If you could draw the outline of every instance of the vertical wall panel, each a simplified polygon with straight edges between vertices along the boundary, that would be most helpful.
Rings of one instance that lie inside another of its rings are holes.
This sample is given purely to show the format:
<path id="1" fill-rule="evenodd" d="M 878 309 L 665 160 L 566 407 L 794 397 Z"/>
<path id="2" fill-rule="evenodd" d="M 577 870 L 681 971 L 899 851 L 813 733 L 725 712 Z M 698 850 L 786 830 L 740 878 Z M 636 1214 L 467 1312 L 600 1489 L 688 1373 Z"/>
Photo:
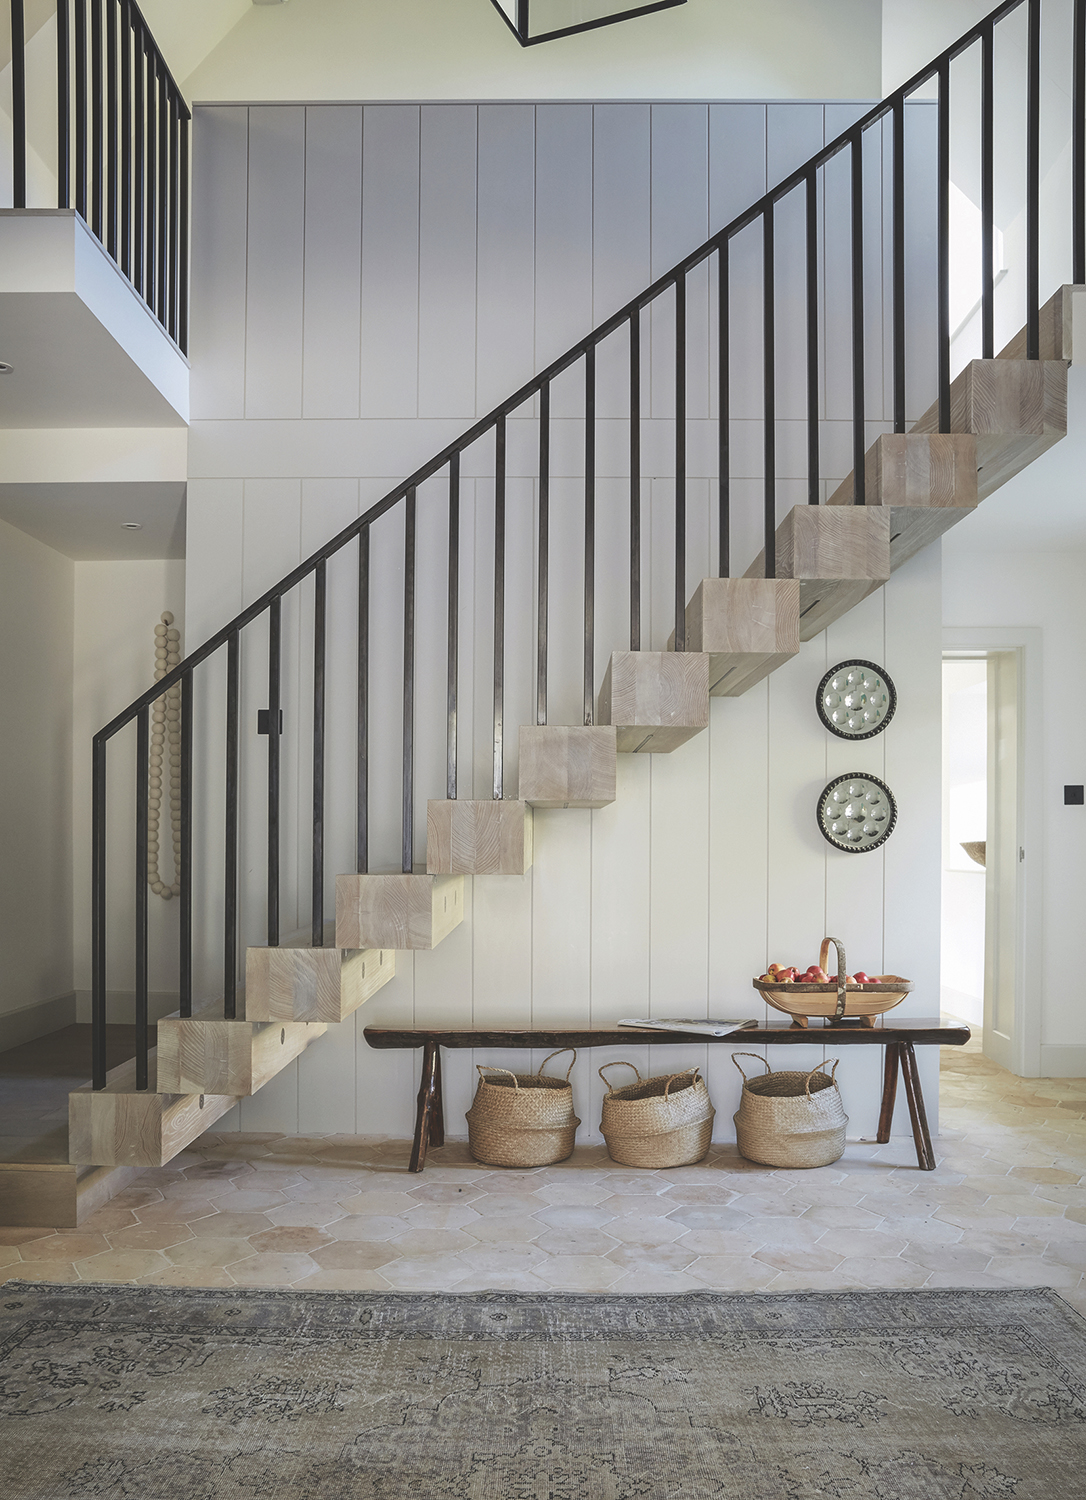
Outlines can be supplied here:
<path id="1" fill-rule="evenodd" d="M 305 108 L 300 106 L 251 107 L 250 112 L 249 149 L 249 226 L 247 283 L 246 394 L 245 415 L 248 419 L 301 417 L 302 410 L 302 345 L 305 185 Z"/>
<path id="2" fill-rule="evenodd" d="M 363 109 L 359 106 L 321 106 L 306 110 L 305 267 L 304 292 L 303 415 L 307 417 L 358 417 L 359 411 L 360 345 L 360 273 Z"/>
<path id="3" fill-rule="evenodd" d="M 209 403 L 193 436 L 203 474 L 190 489 L 189 645 L 348 523 L 479 410 L 488 409 L 765 190 L 820 143 L 822 105 L 455 105 L 350 107 L 254 111 L 252 160 L 240 111 L 212 111 L 197 196 L 219 246 L 194 302 L 223 309 L 195 376 Z M 928 723 L 930 676 L 937 631 L 937 571 L 923 558 L 741 700 L 713 700 L 710 732 L 669 756 L 620 756 L 617 802 L 599 811 L 540 812 L 531 874 L 466 881 L 465 920 L 436 951 L 400 955 L 396 980 L 233 1117 L 228 1127 L 407 1135 L 412 1127 L 419 1055 L 373 1052 L 361 1037 L 364 1024 L 608 1024 L 636 1014 L 764 1014 L 749 981 L 771 958 L 810 962 L 827 927 L 846 939 L 851 964 L 904 969 L 925 985 L 914 1006 L 931 1007 L 937 918 L 925 891 L 939 831 L 916 807 L 937 805 L 939 750 Z M 492 794 L 493 436 L 464 456 L 461 496 L 460 702 L 461 796 Z M 580 721 L 583 608 L 583 371 L 575 367 L 554 383 L 551 496 L 551 723 Z M 371 868 L 398 868 L 400 848 L 403 506 L 374 526 L 371 688 Z M 663 649 L 674 623 L 674 322 L 665 306 L 643 319 L 643 646 Z M 628 345 L 624 329 L 599 352 L 595 687 L 629 630 Z M 518 727 L 535 719 L 536 425 L 529 407 L 509 424 L 506 579 L 505 795 L 516 796 Z M 415 859 L 422 863 L 425 802 L 444 791 L 447 480 L 443 473 L 420 488 L 416 679 Z M 761 544 L 761 239 L 757 227 L 733 244 L 733 568 L 741 572 Z M 284 606 L 283 930 L 309 914 L 313 583 Z M 336 871 L 354 863 L 355 545 L 328 564 L 327 909 Z M 689 283 L 687 594 L 712 567 L 715 548 L 715 291 L 709 267 Z M 778 224 L 778 499 L 782 510 L 804 498 L 802 225 L 782 208 Z M 249 629 L 243 653 L 243 941 L 263 941 L 267 741 L 255 734 L 256 710 L 267 703 L 266 621 Z M 813 807 L 829 773 L 852 768 L 851 756 L 901 790 L 902 822 L 885 852 L 859 858 L 833 854 L 816 831 Z M 885 662 L 904 691 L 889 734 L 861 747 L 830 741 L 814 716 L 813 691 L 827 663 L 850 653 Z M 847 198 L 831 188 L 832 240 L 824 315 L 848 351 Z M 667 1052 L 665 1066 L 707 1065 L 724 1140 L 738 1093 L 727 1051 L 693 1043 Z M 445 1082 L 449 1135 L 463 1135 L 477 1060 L 525 1066 L 524 1054 L 449 1055 Z M 231 455 L 257 451 L 239 419 L 245 359 L 237 298 L 248 306 L 248 417 L 335 418 L 318 428 L 289 420 L 258 428 L 265 480 L 215 477 L 254 469 Z M 605 1055 L 651 1066 L 647 1048 L 621 1048 L 577 1063 L 582 1138 L 596 1139 Z M 850 1132 L 868 1134 L 877 1100 L 878 1057 L 845 1056 Z M 830 354 L 838 399 L 823 430 L 827 461 L 850 466 L 848 360 Z M 222 875 L 208 871 L 198 919 L 214 935 Z M 217 804 L 211 746 L 205 752 L 208 849 Z M 210 937 L 200 982 L 214 988 L 221 959 Z M 882 221 L 869 234 L 868 277 L 877 284 Z M 816 1040 L 786 1060 L 812 1067 L 824 1054 Z M 929 293 L 919 272 L 910 284 L 910 320 Z M 923 256 L 931 222 L 921 214 L 911 232 Z M 868 181 L 873 206 L 883 189 L 876 159 Z"/>
<path id="4" fill-rule="evenodd" d="M 535 113 L 533 105 L 480 105 L 479 110 L 478 175 L 477 342 L 476 412 L 483 414 L 532 377 L 536 367 L 534 343 Z"/>
<path id="5" fill-rule="evenodd" d="M 474 105 L 424 105 L 421 112 L 420 155 L 419 310 L 419 416 L 471 418 L 475 413 L 476 353 L 475 342 L 477 227 L 477 146 L 478 108 Z"/>
<path id="6" fill-rule="evenodd" d="M 245 409 L 245 378 L 246 250 L 248 227 L 248 153 L 249 111 L 240 107 L 216 107 L 197 110 L 193 125 L 192 208 L 192 282 L 202 293 L 192 300 L 191 337 L 191 418 L 241 418 Z"/>
<path id="7" fill-rule="evenodd" d="M 418 380 L 419 170 L 419 106 L 410 105 L 368 105 L 365 110 L 363 137 L 362 233 L 362 329 L 361 408 L 363 417 L 404 417 L 417 415 Z"/>

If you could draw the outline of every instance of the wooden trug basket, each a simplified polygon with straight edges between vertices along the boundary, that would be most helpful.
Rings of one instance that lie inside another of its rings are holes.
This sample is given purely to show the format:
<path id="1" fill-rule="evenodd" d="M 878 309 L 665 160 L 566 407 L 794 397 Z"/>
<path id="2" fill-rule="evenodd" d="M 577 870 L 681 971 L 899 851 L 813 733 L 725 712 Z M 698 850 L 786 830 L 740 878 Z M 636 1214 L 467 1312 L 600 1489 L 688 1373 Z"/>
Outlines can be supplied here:
<path id="1" fill-rule="evenodd" d="M 838 938 L 826 937 L 821 944 L 819 965 L 825 970 L 830 944 L 835 946 L 838 961 L 836 979 L 828 983 L 798 983 L 776 984 L 758 979 L 753 980 L 753 985 L 771 1006 L 793 1017 L 792 1026 L 807 1027 L 809 1017 L 822 1017 L 835 1020 L 857 1016 L 865 1027 L 874 1027 L 874 1017 L 898 1005 L 913 988 L 912 982 L 895 975 L 881 975 L 875 983 L 864 985 L 846 985 L 846 963 L 844 946 Z"/>

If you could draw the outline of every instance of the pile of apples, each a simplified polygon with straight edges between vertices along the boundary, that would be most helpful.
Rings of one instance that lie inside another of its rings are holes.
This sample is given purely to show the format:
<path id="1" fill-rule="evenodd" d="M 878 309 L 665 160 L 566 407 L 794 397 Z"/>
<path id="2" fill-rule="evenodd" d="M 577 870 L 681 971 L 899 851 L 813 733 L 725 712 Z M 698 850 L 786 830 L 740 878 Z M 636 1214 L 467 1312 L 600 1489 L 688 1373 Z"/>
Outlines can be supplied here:
<path id="1" fill-rule="evenodd" d="M 812 984 L 827 984 L 835 982 L 835 976 L 831 976 L 819 965 L 813 964 L 804 972 L 800 972 L 793 966 L 786 967 L 771 963 L 767 972 L 760 977 L 760 982 L 775 984 L 797 983 Z M 846 985 L 863 985 L 880 983 L 881 976 L 871 976 L 861 970 L 852 975 L 846 975 Z"/>

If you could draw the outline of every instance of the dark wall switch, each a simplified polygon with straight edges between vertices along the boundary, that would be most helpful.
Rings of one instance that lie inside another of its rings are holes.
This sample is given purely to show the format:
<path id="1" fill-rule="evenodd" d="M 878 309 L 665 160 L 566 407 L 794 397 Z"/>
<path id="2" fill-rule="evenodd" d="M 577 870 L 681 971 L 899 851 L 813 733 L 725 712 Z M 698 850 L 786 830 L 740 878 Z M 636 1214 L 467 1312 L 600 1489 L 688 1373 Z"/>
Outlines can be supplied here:
<path id="1" fill-rule="evenodd" d="M 1064 785 L 1064 801 L 1065 805 L 1084 805 L 1086 802 L 1085 790 L 1083 785 Z"/>
<path id="2" fill-rule="evenodd" d="M 266 709 L 258 709 L 258 725 L 257 732 L 261 735 L 266 735 L 269 733 L 270 721 L 270 710 Z M 283 731 L 283 710 L 280 708 L 278 716 L 278 733 L 281 735 Z"/>

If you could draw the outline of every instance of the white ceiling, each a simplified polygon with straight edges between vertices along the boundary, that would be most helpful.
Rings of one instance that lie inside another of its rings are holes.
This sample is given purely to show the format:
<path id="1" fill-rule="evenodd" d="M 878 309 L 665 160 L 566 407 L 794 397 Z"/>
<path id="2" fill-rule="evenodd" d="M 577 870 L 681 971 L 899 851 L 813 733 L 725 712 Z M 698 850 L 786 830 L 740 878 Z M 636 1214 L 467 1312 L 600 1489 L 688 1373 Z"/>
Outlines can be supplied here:
<path id="1" fill-rule="evenodd" d="M 0 518 L 74 560 L 185 559 L 185 484 L 176 482 L 166 483 L 0 484 Z M 140 522 L 140 530 L 125 530 L 121 524 L 126 521 Z"/>

